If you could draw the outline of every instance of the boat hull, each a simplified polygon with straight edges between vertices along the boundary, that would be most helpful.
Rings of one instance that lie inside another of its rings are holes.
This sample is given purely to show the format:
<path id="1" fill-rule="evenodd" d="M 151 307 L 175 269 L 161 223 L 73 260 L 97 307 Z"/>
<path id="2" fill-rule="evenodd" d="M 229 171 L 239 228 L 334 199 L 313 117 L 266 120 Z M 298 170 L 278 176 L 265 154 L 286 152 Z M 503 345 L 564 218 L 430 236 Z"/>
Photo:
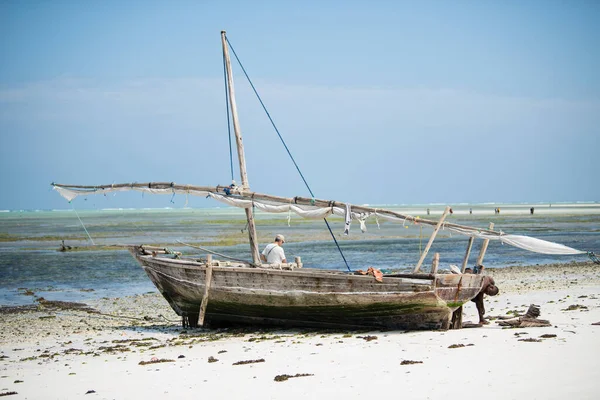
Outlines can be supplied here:
<path id="1" fill-rule="evenodd" d="M 356 328 L 374 328 L 408 330 L 423 329 L 447 329 L 454 310 L 477 295 L 482 285 L 482 277 L 478 275 L 438 275 L 416 274 L 411 277 L 384 277 L 382 282 L 377 282 L 372 276 L 354 275 L 340 272 L 314 269 L 280 270 L 223 266 L 213 266 L 206 311 L 204 322 L 210 325 L 220 325 L 224 323 L 283 326 L 288 327 Z M 206 289 L 207 266 L 199 261 L 175 259 L 163 256 L 146 255 L 135 248 L 131 248 L 132 253 L 161 293 L 176 312 L 192 327 L 197 326 L 200 308 Z"/>

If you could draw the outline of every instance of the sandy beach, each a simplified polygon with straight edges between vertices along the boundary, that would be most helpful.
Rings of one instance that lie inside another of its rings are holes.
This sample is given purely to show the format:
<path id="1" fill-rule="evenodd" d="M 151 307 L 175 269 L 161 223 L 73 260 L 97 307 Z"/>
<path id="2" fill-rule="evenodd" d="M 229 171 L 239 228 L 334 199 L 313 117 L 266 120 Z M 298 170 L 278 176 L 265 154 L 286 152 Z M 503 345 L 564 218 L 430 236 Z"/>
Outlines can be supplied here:
<path id="1" fill-rule="evenodd" d="M 309 398 L 360 399 L 388 396 L 424 399 L 473 398 L 513 399 L 525 397 L 529 399 L 592 399 L 598 396 L 600 372 L 596 367 L 599 354 L 600 314 L 600 266 L 586 262 L 488 270 L 500 288 L 500 295 L 486 299 L 486 316 L 491 317 L 490 324 L 482 327 L 448 331 L 403 331 L 339 332 L 308 330 L 255 330 L 249 329 L 211 330 L 183 330 L 177 316 L 158 293 L 91 301 L 85 309 L 73 304 L 43 303 L 37 306 L 3 307 L 0 316 L 0 394 L 15 399 L 71 399 L 85 397 L 103 399 L 162 398 L 189 398 L 206 397 L 212 399 L 253 398 L 296 399 Z M 542 318 L 550 321 L 551 327 L 521 328 L 502 328 L 495 317 L 525 312 L 530 304 L 540 305 Z M 464 307 L 464 322 L 478 320 L 474 302 Z"/>

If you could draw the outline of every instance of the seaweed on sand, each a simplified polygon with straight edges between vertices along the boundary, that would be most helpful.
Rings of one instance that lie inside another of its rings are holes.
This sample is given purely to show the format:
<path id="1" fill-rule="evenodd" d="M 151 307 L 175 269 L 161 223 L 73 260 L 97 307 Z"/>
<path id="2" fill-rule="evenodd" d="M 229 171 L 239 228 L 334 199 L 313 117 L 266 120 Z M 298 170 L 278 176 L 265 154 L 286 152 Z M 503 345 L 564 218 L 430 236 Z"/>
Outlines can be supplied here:
<path id="1" fill-rule="evenodd" d="M 248 364 L 265 362 L 265 359 L 257 359 L 255 360 L 249 360 L 239 361 L 232 364 L 233 365 L 243 365 Z"/>
<path id="2" fill-rule="evenodd" d="M 175 360 L 167 359 L 158 359 L 154 357 L 149 361 L 141 361 L 137 364 L 140 365 L 144 365 L 162 363 L 171 362 L 175 362 Z"/>
<path id="3" fill-rule="evenodd" d="M 285 381 L 291 378 L 301 377 L 314 376 L 314 374 L 300 373 L 296 373 L 298 374 L 292 375 L 284 374 L 275 376 L 274 381 L 279 382 Z"/>

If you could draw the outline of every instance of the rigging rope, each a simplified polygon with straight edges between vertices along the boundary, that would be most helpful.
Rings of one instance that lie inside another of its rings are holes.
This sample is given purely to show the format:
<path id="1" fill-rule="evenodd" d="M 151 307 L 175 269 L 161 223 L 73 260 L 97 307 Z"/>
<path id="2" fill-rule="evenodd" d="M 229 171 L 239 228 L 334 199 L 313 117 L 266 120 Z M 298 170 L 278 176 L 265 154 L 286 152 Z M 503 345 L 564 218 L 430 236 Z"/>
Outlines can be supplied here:
<path id="1" fill-rule="evenodd" d="M 247 261 L 231 257 L 211 250 L 200 246 L 187 243 L 184 242 L 179 240 L 176 240 L 177 242 L 186 246 L 202 250 L 207 252 L 224 258 L 242 263 L 251 265 L 253 267 L 257 267 L 257 265 Z"/>
<path id="2" fill-rule="evenodd" d="M 71 204 L 72 208 L 80 222 L 88 237 L 92 244 L 92 245 L 96 245 L 95 244 L 89 233 L 86 228 L 74 207 L 72 202 L 68 202 Z"/>
<path id="3" fill-rule="evenodd" d="M 227 37 L 226 36 L 226 40 L 242 70 L 247 79 L 250 84 L 262 107 L 269 119 L 287 152 L 298 172 L 305 184 L 312 197 L 315 197 L 306 180 L 291 153 L 280 133 L 269 113 L 261 98 L 251 80 L 232 46 Z"/>
<path id="4" fill-rule="evenodd" d="M 252 82 L 244 67 L 227 37 L 225 38 L 237 61 L 253 90 L 262 107 L 270 121 L 285 149 L 297 170 L 300 176 L 312 197 L 314 198 L 315 196 L 312 191 L 300 169 L 283 138 L 270 115 L 265 105 Z M 340 247 L 338 242 L 335 237 L 326 218 L 323 218 L 331 235 L 341 255 L 348 270 L 348 271 L 352 272 L 345 257 Z"/>
<path id="5" fill-rule="evenodd" d="M 229 145 L 230 164 L 231 178 L 232 182 L 234 182 L 233 156 L 232 147 L 231 133 L 230 114 L 229 109 L 230 111 L 228 88 L 226 64 L 225 52 L 223 48 L 223 62 L 225 91 L 227 118 L 228 135 Z"/>

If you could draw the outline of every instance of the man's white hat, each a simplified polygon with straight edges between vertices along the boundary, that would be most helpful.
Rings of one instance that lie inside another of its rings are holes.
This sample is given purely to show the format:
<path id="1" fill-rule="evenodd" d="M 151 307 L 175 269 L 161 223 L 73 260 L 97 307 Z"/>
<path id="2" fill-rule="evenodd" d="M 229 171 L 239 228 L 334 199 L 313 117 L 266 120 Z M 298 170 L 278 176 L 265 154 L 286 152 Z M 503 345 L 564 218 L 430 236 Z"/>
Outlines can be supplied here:
<path id="1" fill-rule="evenodd" d="M 277 234 L 275 238 L 275 240 L 281 242 L 281 243 L 285 243 L 285 239 L 283 235 L 279 234 Z"/>

